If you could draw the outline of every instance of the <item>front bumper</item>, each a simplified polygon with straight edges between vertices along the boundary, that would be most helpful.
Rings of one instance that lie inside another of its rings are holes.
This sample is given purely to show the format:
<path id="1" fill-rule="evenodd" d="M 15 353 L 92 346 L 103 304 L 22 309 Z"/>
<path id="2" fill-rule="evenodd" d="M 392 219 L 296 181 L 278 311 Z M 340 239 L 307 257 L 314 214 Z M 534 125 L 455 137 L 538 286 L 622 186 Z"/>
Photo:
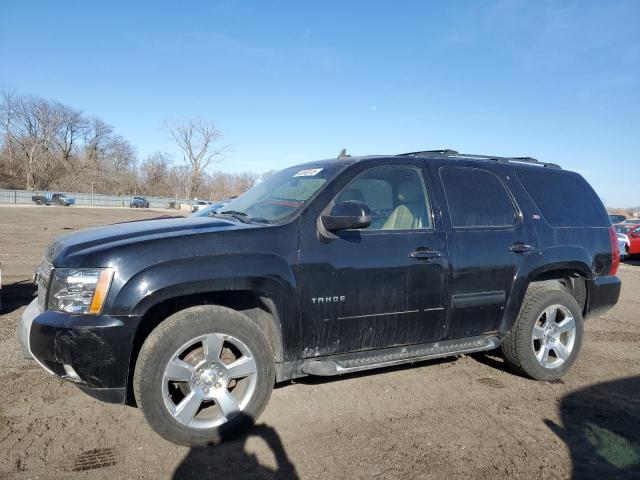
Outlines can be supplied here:
<path id="1" fill-rule="evenodd" d="M 621 280 L 615 276 L 602 276 L 587 281 L 588 302 L 585 314 L 585 318 L 601 315 L 605 313 L 615 305 L 618 301 L 621 289 Z"/>
<path id="2" fill-rule="evenodd" d="M 120 404 L 125 401 L 133 341 L 139 317 L 122 317 L 103 315 L 73 315 L 51 311 L 41 311 L 35 299 L 24 312 L 17 333 L 18 339 L 25 357 L 34 359 L 49 372 L 65 379 L 73 381 L 86 393 L 102 400 Z M 78 376 L 69 375 L 70 367 Z"/>

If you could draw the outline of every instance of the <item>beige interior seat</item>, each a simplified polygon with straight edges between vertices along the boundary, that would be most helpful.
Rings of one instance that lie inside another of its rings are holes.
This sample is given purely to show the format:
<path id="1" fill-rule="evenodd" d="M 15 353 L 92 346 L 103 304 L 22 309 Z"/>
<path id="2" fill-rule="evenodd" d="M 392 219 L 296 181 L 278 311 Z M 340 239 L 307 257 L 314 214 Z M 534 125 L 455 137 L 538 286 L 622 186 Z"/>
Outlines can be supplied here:
<path id="1" fill-rule="evenodd" d="M 397 197 L 399 204 L 392 212 L 381 228 L 383 230 L 396 230 L 419 229 L 429 225 L 426 219 L 426 213 L 423 193 L 415 180 L 407 180 L 398 185 L 398 190 Z"/>

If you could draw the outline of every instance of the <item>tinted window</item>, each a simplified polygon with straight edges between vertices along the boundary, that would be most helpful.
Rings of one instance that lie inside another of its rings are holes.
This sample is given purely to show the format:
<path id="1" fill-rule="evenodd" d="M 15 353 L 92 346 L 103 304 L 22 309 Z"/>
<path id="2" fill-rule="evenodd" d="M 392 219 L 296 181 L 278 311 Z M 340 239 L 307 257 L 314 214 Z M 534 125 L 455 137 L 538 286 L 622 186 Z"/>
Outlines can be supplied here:
<path id="1" fill-rule="evenodd" d="M 516 218 L 516 212 L 511 198 L 501 180 L 494 174 L 488 171 L 473 168 L 443 167 L 439 172 L 444 186 L 452 227 L 459 228 L 504 227 L 514 225 Z"/>
<path id="2" fill-rule="evenodd" d="M 395 167 L 376 167 L 362 173 L 353 180 L 335 199 L 335 203 L 352 200 L 361 201 L 367 204 L 372 211 L 373 221 L 368 230 L 406 230 L 431 228 L 431 216 L 421 175 L 417 168 L 409 167 L 393 166 Z"/>
<path id="3" fill-rule="evenodd" d="M 517 172 L 517 176 L 537 206 L 547 222 L 555 227 L 610 226 L 610 220 L 602 203 L 590 186 L 581 176 L 572 173 L 537 169 L 535 170 Z"/>
<path id="4" fill-rule="evenodd" d="M 244 213 L 255 221 L 270 223 L 280 222 L 289 218 L 304 207 L 310 199 L 314 195 L 344 167 L 338 165 L 322 164 L 315 166 L 308 165 L 292 167 L 276 173 L 233 200 L 223 207 L 223 211 L 235 211 Z"/>

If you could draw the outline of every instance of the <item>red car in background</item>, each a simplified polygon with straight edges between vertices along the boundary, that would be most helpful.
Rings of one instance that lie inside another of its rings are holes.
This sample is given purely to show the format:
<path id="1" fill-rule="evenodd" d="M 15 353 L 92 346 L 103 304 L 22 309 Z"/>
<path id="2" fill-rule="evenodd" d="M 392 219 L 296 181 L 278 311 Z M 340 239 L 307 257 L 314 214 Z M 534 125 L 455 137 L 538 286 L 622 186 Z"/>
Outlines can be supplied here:
<path id="1" fill-rule="evenodd" d="M 628 236 L 629 242 L 627 254 L 630 255 L 640 255 L 640 224 L 631 224 L 625 223 L 624 226 L 628 229 L 626 235 Z"/>

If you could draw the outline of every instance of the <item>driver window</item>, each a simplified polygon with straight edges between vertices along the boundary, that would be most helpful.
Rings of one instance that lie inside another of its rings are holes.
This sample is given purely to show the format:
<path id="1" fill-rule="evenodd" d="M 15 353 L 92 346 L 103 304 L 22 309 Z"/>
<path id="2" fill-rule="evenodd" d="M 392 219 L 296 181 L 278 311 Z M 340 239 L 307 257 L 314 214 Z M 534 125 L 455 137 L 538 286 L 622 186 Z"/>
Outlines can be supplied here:
<path id="1" fill-rule="evenodd" d="M 335 203 L 351 200 L 356 200 L 366 203 L 372 211 L 373 219 L 371 225 L 365 230 L 404 230 L 427 229 L 431 228 L 431 216 L 424 186 L 420 172 L 416 168 L 400 166 L 401 167 L 376 167 L 362 173 L 351 182 L 335 199 Z"/>

